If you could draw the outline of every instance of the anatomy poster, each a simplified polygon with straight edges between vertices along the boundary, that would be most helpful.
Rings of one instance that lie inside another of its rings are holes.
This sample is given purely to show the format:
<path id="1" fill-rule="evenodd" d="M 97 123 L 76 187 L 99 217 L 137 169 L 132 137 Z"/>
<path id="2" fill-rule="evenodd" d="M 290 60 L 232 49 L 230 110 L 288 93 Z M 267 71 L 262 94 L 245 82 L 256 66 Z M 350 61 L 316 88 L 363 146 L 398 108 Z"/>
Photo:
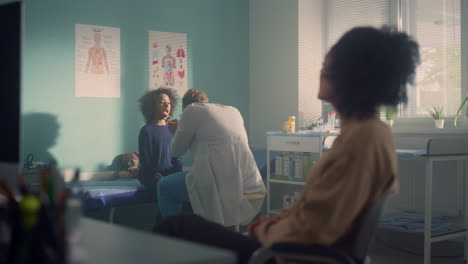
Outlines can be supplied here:
<path id="1" fill-rule="evenodd" d="M 80 97 L 105 97 L 116 98 L 120 97 L 120 29 L 116 28 L 90 25 L 75 24 L 75 96 Z"/>
<path id="2" fill-rule="evenodd" d="M 187 62 L 188 58 L 187 49 L 187 39 L 186 34 L 154 31 L 149 31 L 149 57 L 150 89 L 155 89 L 161 87 L 167 87 L 175 89 L 178 93 L 180 97 L 183 95 L 187 89 Z"/>

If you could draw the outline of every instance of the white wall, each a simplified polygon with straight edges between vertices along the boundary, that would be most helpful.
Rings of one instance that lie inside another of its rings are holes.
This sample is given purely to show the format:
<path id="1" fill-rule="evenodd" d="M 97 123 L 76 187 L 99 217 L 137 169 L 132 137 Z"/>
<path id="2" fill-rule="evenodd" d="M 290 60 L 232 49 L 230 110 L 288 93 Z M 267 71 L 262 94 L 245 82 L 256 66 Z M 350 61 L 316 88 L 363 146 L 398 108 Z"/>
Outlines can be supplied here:
<path id="1" fill-rule="evenodd" d="M 250 0 L 250 132 L 250 143 L 257 148 L 266 148 L 265 132 L 279 130 L 289 115 L 296 115 L 296 128 L 302 127 L 304 116 L 308 121 L 314 116 L 321 115 L 321 102 L 316 98 L 319 82 L 319 74 L 323 57 L 322 23 L 323 17 L 323 0 Z"/>
<path id="2" fill-rule="evenodd" d="M 299 81 L 298 102 L 298 110 L 299 114 L 298 125 L 302 125 L 305 120 L 308 126 L 312 118 L 322 115 L 322 102 L 317 97 L 319 86 L 319 78 L 325 51 L 323 46 L 325 37 L 324 26 L 325 16 L 323 0 L 298 0 L 298 77 Z"/>
<path id="3" fill-rule="evenodd" d="M 297 115 L 298 103 L 298 0 L 250 0 L 250 119 L 250 144 L 257 148 L 266 148 L 265 131 L 278 130 L 289 115 Z"/>

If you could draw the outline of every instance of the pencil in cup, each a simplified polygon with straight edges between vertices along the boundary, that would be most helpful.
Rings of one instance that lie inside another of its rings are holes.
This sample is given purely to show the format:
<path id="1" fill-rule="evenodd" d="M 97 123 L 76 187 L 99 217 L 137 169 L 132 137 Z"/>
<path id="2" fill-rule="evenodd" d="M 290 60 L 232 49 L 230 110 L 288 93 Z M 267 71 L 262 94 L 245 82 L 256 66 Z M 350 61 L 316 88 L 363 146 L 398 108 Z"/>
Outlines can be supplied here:
<path id="1" fill-rule="evenodd" d="M 10 204 L 17 204 L 17 201 L 13 192 L 6 182 L 2 179 L 0 179 L 0 191 L 7 199 Z"/>

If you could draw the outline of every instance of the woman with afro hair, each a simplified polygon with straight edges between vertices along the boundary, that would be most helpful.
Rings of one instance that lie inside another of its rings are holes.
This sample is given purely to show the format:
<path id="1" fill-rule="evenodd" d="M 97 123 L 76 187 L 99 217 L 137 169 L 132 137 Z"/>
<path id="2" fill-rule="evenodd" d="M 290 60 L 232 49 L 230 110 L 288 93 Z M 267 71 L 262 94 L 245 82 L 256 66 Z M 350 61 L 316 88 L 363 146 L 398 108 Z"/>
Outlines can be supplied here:
<path id="1" fill-rule="evenodd" d="M 168 88 L 161 88 L 147 92 L 139 100 L 139 106 L 146 123 L 141 129 L 138 137 L 139 147 L 140 168 L 138 176 L 139 181 L 150 191 L 156 200 L 156 187 L 158 180 L 165 176 L 181 171 L 182 167 L 181 158 L 174 157 L 170 150 L 170 145 L 173 138 L 173 134 L 169 128 L 169 120 L 172 116 L 177 104 L 178 96 L 175 90 Z"/>

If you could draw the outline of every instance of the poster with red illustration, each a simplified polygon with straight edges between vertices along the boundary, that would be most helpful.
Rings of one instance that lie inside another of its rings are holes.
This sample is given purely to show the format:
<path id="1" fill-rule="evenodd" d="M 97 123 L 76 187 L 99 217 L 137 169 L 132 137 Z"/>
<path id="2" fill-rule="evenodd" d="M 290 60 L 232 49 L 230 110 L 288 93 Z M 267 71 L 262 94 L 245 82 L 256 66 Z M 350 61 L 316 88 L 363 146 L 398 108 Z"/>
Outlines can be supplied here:
<path id="1" fill-rule="evenodd" d="M 95 97 L 120 98 L 120 28 L 91 25 L 77 24 L 75 26 L 75 97 Z"/>
<path id="2" fill-rule="evenodd" d="M 150 89 L 155 89 L 161 87 L 167 87 L 175 89 L 181 97 L 187 89 L 187 62 L 188 58 L 187 53 L 187 39 L 186 34 L 178 33 L 153 31 L 149 31 L 149 75 Z"/>

